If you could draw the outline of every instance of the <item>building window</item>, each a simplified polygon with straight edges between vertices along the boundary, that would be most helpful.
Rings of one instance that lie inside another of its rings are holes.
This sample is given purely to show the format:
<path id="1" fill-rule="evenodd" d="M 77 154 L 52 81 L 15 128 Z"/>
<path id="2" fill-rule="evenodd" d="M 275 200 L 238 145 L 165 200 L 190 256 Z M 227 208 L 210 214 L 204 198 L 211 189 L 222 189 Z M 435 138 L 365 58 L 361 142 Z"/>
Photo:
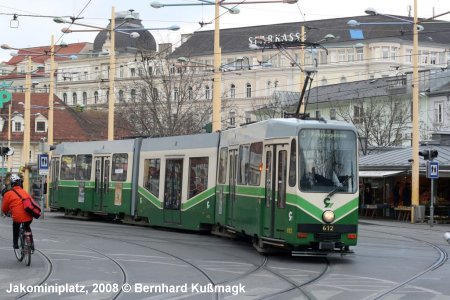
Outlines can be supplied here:
<path id="1" fill-rule="evenodd" d="M 210 92 L 210 90 L 209 86 L 205 86 L 205 97 L 208 101 L 211 97 Z"/>
<path id="2" fill-rule="evenodd" d="M 412 63 L 412 51 L 413 53 L 412 49 L 408 49 L 406 50 L 405 61 L 407 63 Z"/>
<path id="3" fill-rule="evenodd" d="M 188 88 L 188 100 L 193 100 L 193 89 L 190 85 Z"/>
<path id="4" fill-rule="evenodd" d="M 98 91 L 95 91 L 94 94 L 94 103 L 97 104 L 99 99 L 99 96 Z"/>
<path id="5" fill-rule="evenodd" d="M 363 61 L 364 59 L 364 50 L 361 46 L 361 48 L 357 48 L 356 51 L 356 59 L 359 61 Z"/>
<path id="6" fill-rule="evenodd" d="M 252 96 L 252 87 L 250 83 L 247 83 L 246 86 L 246 98 L 251 98 Z"/>
<path id="7" fill-rule="evenodd" d="M 77 105 L 77 94 L 75 93 L 74 92 L 72 96 L 73 100 L 73 105 Z"/>
<path id="8" fill-rule="evenodd" d="M 131 91 L 131 101 L 136 101 L 136 91 L 137 90 L 133 89 Z"/>
<path id="9" fill-rule="evenodd" d="M 330 119 L 332 120 L 336 120 L 336 109 L 332 108 L 331 110 L 330 108 Z"/>
<path id="10" fill-rule="evenodd" d="M 234 127 L 235 125 L 235 112 L 230 112 L 229 115 L 229 121 L 230 127 Z"/>
<path id="11" fill-rule="evenodd" d="M 83 92 L 82 96 L 83 98 L 83 105 L 87 105 L 87 99 L 88 101 L 87 96 L 87 92 Z"/>
<path id="12" fill-rule="evenodd" d="M 344 49 L 340 49 L 342 50 L 338 50 L 338 61 L 341 62 L 345 62 L 346 60 L 346 50 Z"/>
<path id="13" fill-rule="evenodd" d="M 230 89 L 230 98 L 234 99 L 236 96 L 236 88 L 235 84 L 231 84 Z"/>
<path id="14" fill-rule="evenodd" d="M 435 123 L 441 124 L 442 122 L 443 124 L 443 117 L 444 106 L 442 102 L 437 102 L 439 103 L 435 103 Z"/>
<path id="15" fill-rule="evenodd" d="M 119 100 L 118 98 L 119 102 L 123 102 L 124 100 L 124 91 L 123 90 L 119 90 Z"/>
<path id="16" fill-rule="evenodd" d="M 131 77 L 135 77 L 136 75 L 136 69 L 134 68 L 132 68 L 130 69 Z"/>
<path id="17" fill-rule="evenodd" d="M 245 112 L 245 123 L 249 124 L 250 122 L 251 124 L 251 113 L 249 112 Z"/>
<path id="18" fill-rule="evenodd" d="M 67 103 L 67 93 L 63 93 L 63 102 L 66 103 Z"/>
<path id="19" fill-rule="evenodd" d="M 159 98 L 159 93 L 157 88 L 152 88 L 152 96 L 153 100 L 158 100 Z"/>
<path id="20" fill-rule="evenodd" d="M 178 88 L 174 88 L 173 96 L 173 100 L 176 101 L 180 100 L 179 99 L 179 92 Z"/>
<path id="21" fill-rule="evenodd" d="M 13 130 L 11 131 L 16 132 L 22 132 L 23 130 L 22 122 L 18 121 L 13 121 Z"/>
<path id="22" fill-rule="evenodd" d="M 124 66 L 122 65 L 120 65 L 119 70 L 119 77 L 122 78 L 124 77 Z"/>
<path id="23" fill-rule="evenodd" d="M 356 105 L 354 106 L 353 117 L 353 123 L 355 124 L 359 124 L 363 123 L 363 107 L 361 106 Z"/>
<path id="24" fill-rule="evenodd" d="M 45 132 L 46 130 L 46 122 L 44 121 L 36 121 L 36 132 Z"/>

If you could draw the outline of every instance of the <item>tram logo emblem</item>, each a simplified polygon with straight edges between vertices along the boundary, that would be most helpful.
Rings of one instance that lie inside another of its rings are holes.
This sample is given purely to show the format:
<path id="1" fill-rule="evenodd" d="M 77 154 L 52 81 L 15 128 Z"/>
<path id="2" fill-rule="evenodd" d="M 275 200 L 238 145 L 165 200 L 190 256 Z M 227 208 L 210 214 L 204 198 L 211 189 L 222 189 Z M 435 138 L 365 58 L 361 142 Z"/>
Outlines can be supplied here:
<path id="1" fill-rule="evenodd" d="M 325 208 L 331 208 L 333 205 L 334 204 L 329 202 L 332 200 L 328 197 L 326 197 L 323 201 L 323 202 L 325 206 Z"/>

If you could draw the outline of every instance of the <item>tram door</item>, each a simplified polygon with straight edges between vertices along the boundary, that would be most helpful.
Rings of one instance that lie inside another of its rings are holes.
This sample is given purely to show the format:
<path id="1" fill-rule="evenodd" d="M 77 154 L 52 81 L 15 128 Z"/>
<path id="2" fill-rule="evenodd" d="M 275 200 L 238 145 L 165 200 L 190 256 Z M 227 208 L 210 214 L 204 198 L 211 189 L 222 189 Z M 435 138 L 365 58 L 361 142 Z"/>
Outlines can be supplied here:
<path id="1" fill-rule="evenodd" d="M 265 174 L 265 201 L 263 209 L 263 236 L 274 238 L 278 238 L 283 237 L 286 200 L 287 161 L 288 145 L 286 144 L 272 144 L 265 146 L 266 167 Z"/>
<path id="2" fill-rule="evenodd" d="M 178 224 L 181 223 L 181 202 L 182 198 L 183 176 L 183 158 L 174 158 L 172 159 L 166 159 L 165 177 L 164 188 L 164 199 L 163 212 L 164 222 L 169 223 L 174 223 Z"/>
<path id="3" fill-rule="evenodd" d="M 229 151 L 229 160 L 228 158 L 229 164 L 229 196 L 227 200 L 227 217 L 226 224 L 229 226 L 234 226 L 234 208 L 236 200 L 236 194 L 237 174 L 238 154 L 238 150 L 234 149 Z"/>
<path id="4" fill-rule="evenodd" d="M 107 197 L 109 196 L 110 170 L 110 163 L 111 161 L 110 156 L 94 156 L 95 172 L 95 188 L 93 200 L 93 207 L 94 211 L 103 211 L 105 207 Z"/>
<path id="5" fill-rule="evenodd" d="M 57 206 L 58 204 L 58 193 L 59 175 L 60 163 L 60 159 L 59 157 L 57 158 L 53 158 L 51 161 L 50 171 L 51 179 L 49 193 L 50 198 L 51 202 L 50 201 L 50 206 Z"/>

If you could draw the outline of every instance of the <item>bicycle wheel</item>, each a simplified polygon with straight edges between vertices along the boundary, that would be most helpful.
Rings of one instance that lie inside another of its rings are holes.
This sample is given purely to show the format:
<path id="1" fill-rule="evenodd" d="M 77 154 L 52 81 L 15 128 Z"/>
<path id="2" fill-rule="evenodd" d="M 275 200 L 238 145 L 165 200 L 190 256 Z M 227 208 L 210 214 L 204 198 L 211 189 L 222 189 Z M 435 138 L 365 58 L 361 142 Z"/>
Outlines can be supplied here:
<path id="1" fill-rule="evenodd" d="M 30 266 L 31 262 L 31 241 L 29 236 L 26 236 L 24 240 L 25 241 L 23 251 L 24 261 L 26 265 L 26 266 Z"/>
<path id="2" fill-rule="evenodd" d="M 15 257 L 16 255 L 17 260 L 21 262 L 24 258 L 24 251 L 23 253 L 24 247 L 24 238 L 23 231 L 21 228 L 19 235 L 18 243 L 19 247 L 18 249 L 14 249 Z"/>

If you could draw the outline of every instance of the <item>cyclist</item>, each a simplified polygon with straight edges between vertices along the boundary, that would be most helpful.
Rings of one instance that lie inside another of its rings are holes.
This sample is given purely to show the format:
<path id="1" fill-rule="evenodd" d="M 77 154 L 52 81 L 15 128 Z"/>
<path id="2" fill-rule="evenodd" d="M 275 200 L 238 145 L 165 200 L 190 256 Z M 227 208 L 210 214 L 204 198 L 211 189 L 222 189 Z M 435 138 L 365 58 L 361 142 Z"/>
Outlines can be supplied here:
<path id="1" fill-rule="evenodd" d="M 12 217 L 13 221 L 13 245 L 14 249 L 19 249 L 18 242 L 21 222 L 24 224 L 24 230 L 31 233 L 31 229 L 30 225 L 33 219 L 33 217 L 27 213 L 24 209 L 21 197 L 24 198 L 31 196 L 24 190 L 22 186 L 23 182 L 21 178 L 16 174 L 12 174 L 10 177 L 10 184 L 11 188 L 5 191 L 3 196 L 2 211 L 5 214 L 11 212 Z M 34 245 L 33 240 L 31 237 L 32 243 L 31 249 L 34 251 Z"/>

